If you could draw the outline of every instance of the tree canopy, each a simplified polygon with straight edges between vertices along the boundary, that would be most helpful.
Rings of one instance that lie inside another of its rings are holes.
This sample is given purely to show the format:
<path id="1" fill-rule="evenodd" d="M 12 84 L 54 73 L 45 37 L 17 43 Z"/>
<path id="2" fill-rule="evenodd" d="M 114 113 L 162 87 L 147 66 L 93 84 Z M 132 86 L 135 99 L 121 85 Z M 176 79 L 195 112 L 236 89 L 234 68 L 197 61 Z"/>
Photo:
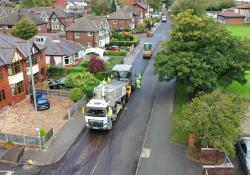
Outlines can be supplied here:
<path id="1" fill-rule="evenodd" d="M 235 37 L 232 37 L 225 27 L 214 22 L 209 17 L 193 15 L 195 14 L 192 10 L 187 10 L 175 16 L 174 25 L 172 31 L 170 34 L 172 40 L 163 45 L 165 46 L 157 56 L 155 67 L 155 71 L 159 74 L 161 78 L 171 79 L 175 78 L 186 86 L 186 91 L 189 93 L 196 93 L 200 91 L 210 92 L 220 85 L 226 86 L 228 85 L 234 80 L 242 84 L 245 84 L 245 71 L 249 65 L 250 55 L 250 51 L 249 46 L 245 45 L 241 40 Z"/>
<path id="2" fill-rule="evenodd" d="M 116 7 L 115 0 L 112 0 L 111 8 L 111 12 L 115 12 L 116 11 Z"/>
<path id="3" fill-rule="evenodd" d="M 23 0 L 19 5 L 20 7 L 25 8 L 40 7 L 47 7 L 52 5 L 53 1 L 54 0 Z"/>
<path id="4" fill-rule="evenodd" d="M 92 0 L 91 3 L 91 11 L 93 15 L 101 16 L 102 15 L 106 15 L 111 12 L 111 4 L 109 0 Z"/>
<path id="5" fill-rule="evenodd" d="M 208 6 L 207 0 L 176 0 L 172 3 L 171 8 L 171 13 L 175 15 L 177 15 L 177 14 L 182 12 L 188 9 L 192 9 L 194 12 L 194 14 L 199 15 L 203 15 Z"/>
<path id="6" fill-rule="evenodd" d="M 151 7 L 149 8 L 153 8 L 155 10 L 160 10 L 162 6 L 162 1 L 158 0 L 146 0 L 147 4 Z"/>
<path id="7" fill-rule="evenodd" d="M 23 39 L 27 39 L 26 40 L 32 37 L 37 34 L 37 29 L 36 25 L 30 22 L 26 19 L 24 18 L 22 19 L 12 28 L 11 33 L 14 37 L 15 36 Z"/>
<path id="8" fill-rule="evenodd" d="M 218 149 L 223 151 L 231 156 L 235 156 L 235 143 L 238 137 L 241 133 L 241 125 L 245 118 L 244 116 L 248 106 L 248 103 L 246 99 L 236 96 L 232 94 L 226 94 L 219 90 L 215 90 L 210 94 L 204 94 L 197 97 L 193 99 L 191 103 L 183 107 L 182 114 L 182 125 L 184 130 L 190 131 L 195 133 L 198 142 L 204 146 L 211 146 Z"/>

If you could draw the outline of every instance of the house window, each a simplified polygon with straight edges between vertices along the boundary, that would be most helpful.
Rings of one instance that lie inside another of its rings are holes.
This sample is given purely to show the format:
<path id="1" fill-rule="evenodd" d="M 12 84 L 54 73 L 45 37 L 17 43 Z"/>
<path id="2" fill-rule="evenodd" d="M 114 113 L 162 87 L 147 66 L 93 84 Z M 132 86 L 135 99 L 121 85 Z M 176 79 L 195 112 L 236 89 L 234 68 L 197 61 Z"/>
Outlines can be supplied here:
<path id="1" fill-rule="evenodd" d="M 20 72 L 21 71 L 20 66 L 20 62 L 18 62 L 13 64 L 9 67 L 8 68 L 8 74 L 9 76 L 14 75 Z"/>
<path id="2" fill-rule="evenodd" d="M 32 64 L 33 65 L 37 64 L 37 60 L 36 56 L 33 55 L 31 56 Z M 27 68 L 28 67 L 30 67 L 29 60 L 28 58 L 26 61 Z"/>
<path id="3" fill-rule="evenodd" d="M 15 84 L 12 84 L 10 85 L 12 94 L 14 96 L 20 94 L 24 92 L 24 86 L 23 81 L 21 81 Z"/>
<path id="4" fill-rule="evenodd" d="M 38 31 L 41 31 L 41 26 L 38 26 Z"/>
<path id="5" fill-rule="evenodd" d="M 46 17 L 42 17 L 41 19 L 46 22 L 48 22 L 48 18 Z"/>
<path id="6" fill-rule="evenodd" d="M 74 35 L 75 38 L 80 38 L 80 33 L 79 32 L 75 32 Z"/>
<path id="7" fill-rule="evenodd" d="M 53 18 L 52 17 L 51 22 L 58 22 L 58 19 L 57 18 Z"/>
<path id="8" fill-rule="evenodd" d="M 117 20 L 113 20 L 113 24 L 117 24 Z"/>
<path id="9" fill-rule="evenodd" d="M 75 54 L 75 58 L 79 58 L 79 53 L 77 51 Z"/>
<path id="10" fill-rule="evenodd" d="M 91 43 L 89 41 L 88 43 L 88 47 L 92 47 Z"/>
<path id="11" fill-rule="evenodd" d="M 71 64 L 70 63 L 70 61 L 68 57 L 65 57 L 64 61 L 65 65 Z"/>
<path id="12" fill-rule="evenodd" d="M 3 79 L 3 74 L 0 70 L 0 80 Z"/>
<path id="13" fill-rule="evenodd" d="M 93 32 L 88 32 L 88 36 L 93 36 Z"/>
<path id="14" fill-rule="evenodd" d="M 0 102 L 6 99 L 6 97 L 5 90 L 3 88 L 0 92 Z"/>
<path id="15" fill-rule="evenodd" d="M 250 22 L 250 16 L 245 19 L 247 20 L 245 21 Z"/>
<path id="16" fill-rule="evenodd" d="M 59 29 L 59 24 L 52 24 L 52 29 Z"/>

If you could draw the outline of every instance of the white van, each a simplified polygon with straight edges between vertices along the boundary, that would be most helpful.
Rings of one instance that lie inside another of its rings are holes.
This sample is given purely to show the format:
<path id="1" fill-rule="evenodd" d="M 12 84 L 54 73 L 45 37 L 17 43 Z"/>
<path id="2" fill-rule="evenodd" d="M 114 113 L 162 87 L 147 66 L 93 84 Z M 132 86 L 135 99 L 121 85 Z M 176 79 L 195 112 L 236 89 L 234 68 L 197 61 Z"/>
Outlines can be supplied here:
<path id="1" fill-rule="evenodd" d="M 161 21 L 163 22 L 167 22 L 167 17 L 166 16 L 162 16 Z"/>

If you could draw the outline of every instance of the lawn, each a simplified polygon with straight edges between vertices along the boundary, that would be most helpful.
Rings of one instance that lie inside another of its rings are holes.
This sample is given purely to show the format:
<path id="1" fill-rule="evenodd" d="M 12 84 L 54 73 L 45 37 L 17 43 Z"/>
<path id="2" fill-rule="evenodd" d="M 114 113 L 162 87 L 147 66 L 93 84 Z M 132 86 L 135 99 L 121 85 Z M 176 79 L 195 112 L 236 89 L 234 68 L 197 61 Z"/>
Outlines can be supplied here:
<path id="1" fill-rule="evenodd" d="M 229 92 L 233 93 L 240 96 L 250 97 L 250 71 L 246 71 L 246 75 L 247 83 L 243 85 L 242 85 L 239 83 L 234 81 L 232 84 L 228 86 L 226 90 Z"/>
<path id="2" fill-rule="evenodd" d="M 123 64 L 124 62 L 124 56 L 111 56 L 110 58 L 106 63 L 106 65 L 107 71 L 111 71 L 113 67 L 117 64 Z"/>
<path id="3" fill-rule="evenodd" d="M 250 38 L 250 24 L 247 25 L 247 24 L 243 25 L 227 25 L 226 28 L 230 31 L 233 36 L 237 36 L 245 38 Z"/>
<path id="4" fill-rule="evenodd" d="M 186 143 L 187 141 L 187 133 L 185 132 L 180 124 L 181 119 L 182 121 L 181 114 L 181 113 L 183 106 L 184 105 L 188 103 L 188 98 L 187 94 L 185 90 L 185 86 L 184 86 L 179 83 L 177 83 L 176 87 L 176 91 L 175 108 L 175 112 L 173 120 L 172 129 L 172 136 L 173 140 L 177 142 Z"/>

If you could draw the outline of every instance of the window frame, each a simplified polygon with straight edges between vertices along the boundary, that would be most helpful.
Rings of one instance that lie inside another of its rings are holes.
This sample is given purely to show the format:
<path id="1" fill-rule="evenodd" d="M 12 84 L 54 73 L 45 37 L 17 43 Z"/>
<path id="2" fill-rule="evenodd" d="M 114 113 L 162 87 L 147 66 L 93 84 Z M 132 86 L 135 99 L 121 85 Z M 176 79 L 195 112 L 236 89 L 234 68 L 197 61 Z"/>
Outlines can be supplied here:
<path id="1" fill-rule="evenodd" d="M 79 39 L 80 37 L 80 32 L 74 32 L 74 37 L 75 39 Z M 77 34 L 77 35 L 76 36 L 76 34 Z"/>

